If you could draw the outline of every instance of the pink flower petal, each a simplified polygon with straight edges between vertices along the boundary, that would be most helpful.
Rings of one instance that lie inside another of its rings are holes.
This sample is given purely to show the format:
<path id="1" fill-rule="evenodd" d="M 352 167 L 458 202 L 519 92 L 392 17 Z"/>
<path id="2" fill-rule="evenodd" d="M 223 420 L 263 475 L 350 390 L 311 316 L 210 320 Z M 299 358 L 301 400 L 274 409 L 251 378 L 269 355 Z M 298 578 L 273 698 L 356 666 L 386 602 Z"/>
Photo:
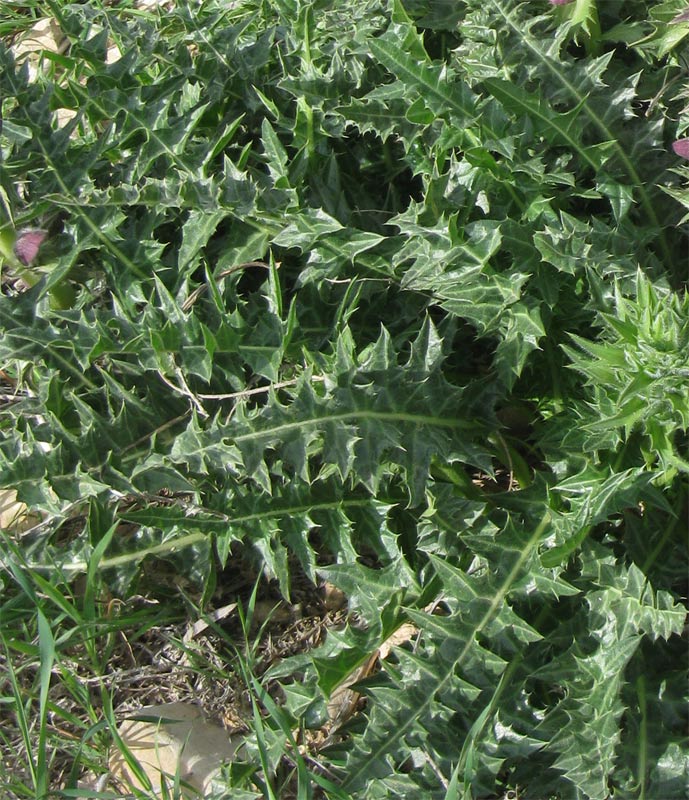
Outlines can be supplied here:
<path id="1" fill-rule="evenodd" d="M 38 229 L 26 229 L 18 233 L 14 246 L 14 253 L 21 263 L 25 266 L 30 266 L 36 258 L 40 247 L 47 235 L 47 231 Z"/>
<path id="2" fill-rule="evenodd" d="M 573 0 L 549 0 L 550 4 L 558 6 L 565 5 L 572 1 Z"/>
<path id="3" fill-rule="evenodd" d="M 684 138 L 675 141 L 672 145 L 673 152 L 679 156 L 686 159 L 689 159 L 689 138 Z"/>

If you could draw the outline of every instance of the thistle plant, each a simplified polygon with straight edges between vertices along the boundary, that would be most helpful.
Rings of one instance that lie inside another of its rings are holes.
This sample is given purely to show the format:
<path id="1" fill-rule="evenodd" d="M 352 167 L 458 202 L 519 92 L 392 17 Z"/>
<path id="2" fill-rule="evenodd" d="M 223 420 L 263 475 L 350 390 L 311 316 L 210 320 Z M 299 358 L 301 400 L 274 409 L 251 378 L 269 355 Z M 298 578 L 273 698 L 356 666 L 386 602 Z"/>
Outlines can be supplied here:
<path id="1" fill-rule="evenodd" d="M 41 518 L 28 535 L 0 538 L 1 621 L 15 682 L 6 706 L 30 762 L 19 797 L 40 796 L 49 784 L 45 769 L 65 748 L 76 761 L 63 792 L 77 792 L 78 748 L 48 738 L 48 720 L 63 688 L 85 685 L 48 664 L 67 664 L 84 632 L 93 683 L 109 674 L 98 616 L 140 598 L 163 602 L 154 575 L 165 572 L 193 590 L 204 612 L 236 602 L 232 571 L 244 564 L 290 604 L 301 586 L 328 582 L 347 597 L 349 616 L 320 643 L 251 677 L 259 758 L 228 770 L 247 797 L 275 794 L 265 770 L 287 762 L 298 771 L 299 797 L 406 798 L 534 797 L 683 799 L 686 793 L 687 431 L 689 416 L 689 309 L 686 249 L 689 23 L 680 19 L 687 1 L 547 0 L 261 0 L 176 2 L 152 12 L 127 4 L 35 2 L 69 39 L 65 52 L 44 56 L 35 77 L 0 45 L 2 207 L 20 230 L 46 219 L 51 239 L 33 252 L 35 279 L 27 287 L 6 279 L 0 299 L 0 482 Z M 328 722 L 328 702 L 363 664 L 375 664 L 358 687 L 357 712 L 328 743 L 289 762 L 297 731 L 317 731 Z M 85 739 L 102 712 L 94 707 L 68 717 Z M 401 628 L 415 630 L 383 659 L 375 654 Z M 146 604 L 131 623 L 133 637 L 153 622 Z M 163 599 L 181 615 L 190 611 L 181 589 Z M 33 714 L 43 728 L 35 754 L 28 726 Z M 70 604 L 49 588 L 57 573 Z M 43 667 L 37 641 L 54 656 Z M 64 286 L 70 302 L 50 300 Z M 2 253 L 17 260 L 13 240 Z"/>
<path id="2" fill-rule="evenodd" d="M 584 426 L 595 436 L 604 436 L 622 430 L 627 441 L 637 429 L 644 437 L 641 448 L 648 467 L 660 464 L 669 482 L 676 470 L 689 472 L 689 463 L 680 451 L 686 451 L 689 420 L 689 298 L 652 284 L 640 271 L 636 280 L 636 292 L 633 298 L 623 297 L 618 285 L 615 291 L 613 311 L 601 314 L 603 330 L 597 342 L 572 336 L 579 349 L 564 347 L 570 357 L 572 367 L 586 376 L 594 394 L 591 410 L 596 418 Z M 604 419 L 599 417 L 601 407 L 608 411 Z"/>

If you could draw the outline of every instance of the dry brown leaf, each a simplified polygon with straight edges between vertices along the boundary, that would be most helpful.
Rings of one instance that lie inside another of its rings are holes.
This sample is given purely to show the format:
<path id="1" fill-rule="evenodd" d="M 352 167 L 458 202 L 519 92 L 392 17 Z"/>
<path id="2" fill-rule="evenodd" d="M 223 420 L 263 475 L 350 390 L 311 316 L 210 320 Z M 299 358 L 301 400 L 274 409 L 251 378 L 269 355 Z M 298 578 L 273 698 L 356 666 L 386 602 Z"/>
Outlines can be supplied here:
<path id="1" fill-rule="evenodd" d="M 329 733 L 332 734 L 350 718 L 356 709 L 360 697 L 360 693 L 352 689 L 352 685 L 368 676 L 374 667 L 378 656 L 377 652 L 369 657 L 364 663 L 357 668 L 340 684 L 334 689 L 330 696 L 327 707 L 329 719 Z"/>
<path id="2" fill-rule="evenodd" d="M 61 53 L 65 51 L 70 44 L 62 32 L 57 22 L 51 18 L 44 18 L 39 20 L 24 34 L 16 41 L 12 48 L 17 63 L 28 60 L 30 80 L 35 80 L 40 65 L 43 52 Z"/>
<path id="3" fill-rule="evenodd" d="M 21 533 L 31 528 L 40 522 L 40 516 L 34 513 L 30 512 L 25 504 L 17 500 L 16 491 L 11 489 L 8 489 L 0 491 L 0 529 L 9 530 L 16 533 Z"/>
<path id="4" fill-rule="evenodd" d="M 174 7 L 174 3 L 169 0 L 140 0 L 137 4 L 137 8 L 147 11 L 152 11 L 159 7 L 165 11 L 169 11 Z"/>
<path id="5" fill-rule="evenodd" d="M 355 711 L 359 702 L 360 694 L 352 686 L 372 673 L 379 659 L 387 659 L 393 647 L 397 647 L 408 642 L 418 633 L 418 629 L 411 623 L 407 622 L 403 624 L 381 644 L 380 648 L 368 658 L 366 662 L 356 669 L 339 685 L 332 692 L 327 705 L 329 720 L 329 734 L 334 733 Z"/>
<path id="6" fill-rule="evenodd" d="M 223 763 L 231 759 L 241 745 L 242 737 L 231 736 L 220 726 L 206 720 L 200 708 L 194 704 L 178 702 L 144 707 L 127 717 L 117 730 L 126 746 L 137 759 L 155 791 L 160 793 L 164 782 L 169 789 L 178 775 L 186 798 L 203 797 L 210 789 L 213 778 Z M 130 770 L 121 752 L 116 751 L 111 756 L 109 764 L 112 775 L 129 789 L 146 789 Z"/>
<path id="7" fill-rule="evenodd" d="M 383 642 L 378 651 L 380 659 L 386 659 L 389 655 L 393 647 L 398 647 L 410 641 L 418 632 L 418 628 L 410 622 L 404 623 Z"/>
<path id="8" fill-rule="evenodd" d="M 237 609 L 237 603 L 230 603 L 207 614 L 204 618 L 197 621 L 189 626 L 183 638 L 184 641 L 187 645 L 191 640 L 205 632 L 211 625 L 211 623 L 219 623 Z"/>

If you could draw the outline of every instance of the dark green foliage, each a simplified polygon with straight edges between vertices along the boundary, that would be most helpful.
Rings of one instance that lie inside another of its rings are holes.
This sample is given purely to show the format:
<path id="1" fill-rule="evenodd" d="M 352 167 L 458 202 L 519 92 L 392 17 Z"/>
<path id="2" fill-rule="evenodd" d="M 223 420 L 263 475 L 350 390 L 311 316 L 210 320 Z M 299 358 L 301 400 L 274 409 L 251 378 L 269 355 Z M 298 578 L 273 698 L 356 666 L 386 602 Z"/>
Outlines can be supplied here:
<path id="1" fill-rule="evenodd" d="M 73 47 L 33 84 L 1 49 L 3 192 L 17 225 L 41 222 L 50 229 L 55 253 L 41 281 L 22 295 L 7 293 L 0 301 L 0 367 L 17 381 L 17 398 L 1 407 L 0 482 L 47 518 L 27 543 L 33 568 L 58 562 L 66 575 L 86 570 L 104 529 L 58 543 L 54 531 L 82 503 L 139 528 L 136 536 L 115 535 L 99 562 L 121 592 L 134 591 L 143 558 L 160 557 L 201 585 L 236 552 L 250 553 L 289 597 L 293 564 L 344 589 L 360 623 L 330 637 L 322 650 L 273 671 L 286 681 L 287 706 L 310 725 L 322 723 L 325 698 L 405 620 L 419 633 L 362 686 L 369 704 L 326 760 L 351 798 L 490 798 L 515 789 L 533 798 L 681 797 L 686 783 L 686 537 L 689 424 L 689 314 L 686 237 L 682 217 L 688 172 L 670 148 L 689 123 L 684 106 L 687 25 L 671 25 L 685 3 L 648 4 L 585 0 L 558 9 L 538 0 L 415 0 L 210 1 L 179 6 L 157 20 L 82 5 L 64 6 L 59 20 Z M 61 308 L 49 290 L 67 283 L 77 294 Z M 310 704 L 288 682 L 292 668 L 309 692 Z M 107 41 L 116 41 L 123 58 L 106 64 Z M 56 113 L 66 107 L 77 114 L 61 128 Z"/>

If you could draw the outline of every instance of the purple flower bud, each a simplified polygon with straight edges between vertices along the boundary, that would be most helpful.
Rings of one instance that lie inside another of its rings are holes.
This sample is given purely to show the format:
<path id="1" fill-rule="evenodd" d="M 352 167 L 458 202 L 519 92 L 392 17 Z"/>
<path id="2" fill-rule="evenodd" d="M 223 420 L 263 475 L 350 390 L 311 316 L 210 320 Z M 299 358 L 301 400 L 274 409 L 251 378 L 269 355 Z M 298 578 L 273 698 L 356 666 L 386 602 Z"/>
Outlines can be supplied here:
<path id="1" fill-rule="evenodd" d="M 40 247 L 47 235 L 47 231 L 38 229 L 25 229 L 18 232 L 14 247 L 14 253 L 21 263 L 25 266 L 30 266 L 36 258 Z"/>
<path id="2" fill-rule="evenodd" d="M 677 139 L 672 145 L 672 148 L 675 153 L 682 158 L 689 159 L 689 138 Z"/>

